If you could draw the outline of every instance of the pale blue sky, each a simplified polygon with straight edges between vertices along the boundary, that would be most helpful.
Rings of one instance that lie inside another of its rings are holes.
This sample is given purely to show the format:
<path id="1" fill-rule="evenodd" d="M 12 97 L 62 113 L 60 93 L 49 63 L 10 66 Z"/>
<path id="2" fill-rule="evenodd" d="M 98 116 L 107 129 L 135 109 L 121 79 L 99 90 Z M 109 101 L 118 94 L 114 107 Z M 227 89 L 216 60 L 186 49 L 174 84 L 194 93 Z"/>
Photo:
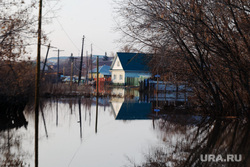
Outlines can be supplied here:
<path id="1" fill-rule="evenodd" d="M 105 51 L 110 55 L 111 52 L 117 52 L 119 49 L 119 45 L 114 41 L 119 39 L 119 33 L 114 32 L 113 30 L 115 26 L 112 13 L 113 9 L 113 0 L 62 0 L 58 1 L 45 0 L 44 5 L 44 9 L 43 14 L 52 9 L 55 11 L 55 15 L 50 13 L 50 14 L 44 16 L 56 16 L 51 23 L 42 25 L 44 29 L 48 34 L 49 40 L 53 46 L 57 47 L 62 50 L 65 50 L 59 55 L 64 56 L 69 56 L 72 52 L 76 56 L 80 55 L 81 49 L 82 36 L 85 35 L 84 56 L 87 50 L 89 54 L 91 50 L 91 42 L 93 45 L 93 54 L 99 54 L 104 55 Z M 49 57 L 57 56 L 57 52 L 50 52 Z M 46 47 L 43 47 L 42 56 L 44 57 L 46 53 Z"/>

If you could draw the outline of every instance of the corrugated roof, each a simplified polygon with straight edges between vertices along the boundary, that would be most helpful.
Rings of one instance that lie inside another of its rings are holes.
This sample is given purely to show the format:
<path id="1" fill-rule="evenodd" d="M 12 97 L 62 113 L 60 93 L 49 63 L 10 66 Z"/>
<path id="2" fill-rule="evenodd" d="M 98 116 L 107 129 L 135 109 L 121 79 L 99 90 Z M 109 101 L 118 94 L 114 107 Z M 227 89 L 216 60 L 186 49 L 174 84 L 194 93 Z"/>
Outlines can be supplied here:
<path id="1" fill-rule="evenodd" d="M 128 53 L 118 52 L 117 55 L 119 58 L 123 68 L 123 70 L 128 71 L 132 70 L 135 71 L 149 71 L 148 61 L 149 62 L 151 58 L 151 55 L 149 55 L 141 53 Z"/>
<path id="2" fill-rule="evenodd" d="M 104 65 L 102 66 L 100 66 L 99 69 L 99 73 L 103 74 L 104 75 L 111 75 L 110 71 L 108 70 L 110 70 L 110 66 Z M 95 68 L 91 71 L 94 73 L 98 72 L 97 71 L 97 68 Z"/>

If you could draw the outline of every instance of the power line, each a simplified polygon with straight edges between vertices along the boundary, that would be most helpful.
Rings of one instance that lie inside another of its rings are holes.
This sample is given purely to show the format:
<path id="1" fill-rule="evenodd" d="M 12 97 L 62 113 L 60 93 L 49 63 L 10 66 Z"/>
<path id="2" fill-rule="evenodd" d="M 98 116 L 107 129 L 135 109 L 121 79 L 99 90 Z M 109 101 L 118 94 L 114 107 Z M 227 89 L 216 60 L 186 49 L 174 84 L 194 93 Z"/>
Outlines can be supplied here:
<path id="1" fill-rule="evenodd" d="M 59 25 L 65 34 L 72 44 L 78 51 L 79 53 L 80 51 L 80 50 L 71 38 L 67 32 L 64 28 L 60 21 L 59 20 L 55 15 L 54 12 L 53 14 L 57 21 Z M 87 38 L 86 37 L 85 35 L 85 40 L 89 41 L 89 42 L 95 46 L 97 48 L 103 51 L 104 52 L 106 52 L 106 50 L 105 50 L 101 47 L 95 44 L 91 39 Z M 52 8 L 49 4 L 50 11 L 52 11 L 54 7 L 58 4 L 59 1 L 57 1 L 57 2 Z M 46 15 L 49 11 L 45 14 Z"/>
<path id="2" fill-rule="evenodd" d="M 54 17 L 55 17 L 55 14 L 53 13 L 53 9 L 57 6 L 60 1 L 58 0 L 46 0 L 49 2 L 50 1 L 57 1 L 56 4 L 52 5 L 54 6 L 52 8 L 48 2 L 48 6 L 49 8 L 51 9 L 47 11 L 43 16 L 43 17 L 49 13 L 50 12 L 52 12 Z"/>
<path id="3" fill-rule="evenodd" d="M 80 50 L 73 41 L 68 34 L 62 25 L 59 20 L 55 15 L 54 12 L 53 14 L 61 28 L 66 35 L 67 37 L 71 42 L 75 48 L 79 51 L 80 51 Z M 50 11 L 53 10 L 53 9 L 58 3 L 59 1 L 53 6 L 53 8 L 49 5 Z M 47 14 L 49 11 L 46 13 Z"/>
<path id="4" fill-rule="evenodd" d="M 106 50 L 103 49 L 99 46 L 95 44 L 94 43 L 93 41 L 87 38 L 85 39 L 88 41 L 93 45 L 99 49 L 105 52 Z"/>
<path id="5" fill-rule="evenodd" d="M 68 38 L 78 51 L 80 51 L 80 50 L 73 41 L 70 37 L 66 31 L 63 27 L 59 20 L 56 18 L 57 21 L 64 32 Z"/>

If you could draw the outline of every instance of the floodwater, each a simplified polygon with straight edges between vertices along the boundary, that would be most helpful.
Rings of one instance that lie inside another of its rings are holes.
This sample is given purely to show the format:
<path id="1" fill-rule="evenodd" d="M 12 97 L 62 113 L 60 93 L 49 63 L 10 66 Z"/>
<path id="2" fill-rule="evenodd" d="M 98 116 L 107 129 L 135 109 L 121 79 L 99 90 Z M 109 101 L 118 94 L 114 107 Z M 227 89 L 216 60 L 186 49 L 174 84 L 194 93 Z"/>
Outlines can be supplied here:
<path id="1" fill-rule="evenodd" d="M 209 118 L 204 118 L 200 116 L 188 115 L 174 115 L 162 114 L 160 119 L 154 112 L 154 102 L 144 98 L 138 93 L 130 94 L 130 98 L 116 97 L 111 98 L 107 97 L 98 99 L 98 108 L 96 105 L 97 98 L 59 98 L 43 99 L 41 103 L 39 119 L 39 126 L 38 167 L 111 167 L 134 166 L 246 166 L 250 164 L 249 157 L 249 125 L 245 120 L 229 119 L 213 120 Z M 0 134 L 0 166 L 34 166 L 34 136 L 35 118 L 32 106 L 27 106 L 26 109 L 15 117 L 12 115 L 8 118 L 12 121 L 6 125 L 1 125 Z M 122 94 L 123 90 L 113 90 Z"/>

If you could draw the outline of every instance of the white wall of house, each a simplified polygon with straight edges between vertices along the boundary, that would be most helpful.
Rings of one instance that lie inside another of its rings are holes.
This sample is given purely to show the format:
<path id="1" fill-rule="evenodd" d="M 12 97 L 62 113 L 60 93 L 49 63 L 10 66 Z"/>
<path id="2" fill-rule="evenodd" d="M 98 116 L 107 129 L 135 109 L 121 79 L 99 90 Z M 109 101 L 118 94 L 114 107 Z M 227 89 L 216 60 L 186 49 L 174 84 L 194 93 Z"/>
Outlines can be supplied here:
<path id="1" fill-rule="evenodd" d="M 113 67 L 111 71 L 111 74 L 112 82 L 116 84 L 125 84 L 126 80 L 127 77 L 134 78 L 141 78 L 143 79 L 151 77 L 151 73 L 147 72 L 133 71 L 126 71 L 126 72 L 124 71 L 118 56 L 117 56 L 114 61 Z"/>
<path id="2" fill-rule="evenodd" d="M 113 70 L 111 72 L 112 76 L 111 76 L 112 78 L 112 82 L 116 84 L 125 84 L 126 79 L 127 77 L 136 78 L 143 78 L 141 79 L 149 78 L 151 77 L 151 73 L 139 72 L 126 72 L 126 74 L 124 70 Z"/>
<path id="3" fill-rule="evenodd" d="M 113 70 L 111 71 L 112 77 L 111 75 L 112 79 L 112 82 L 118 84 L 124 84 L 125 82 L 125 74 L 124 70 Z"/>
<path id="4" fill-rule="evenodd" d="M 116 70 L 123 70 L 123 68 L 120 61 L 118 56 L 117 56 L 115 61 L 114 64 L 113 69 Z"/>

